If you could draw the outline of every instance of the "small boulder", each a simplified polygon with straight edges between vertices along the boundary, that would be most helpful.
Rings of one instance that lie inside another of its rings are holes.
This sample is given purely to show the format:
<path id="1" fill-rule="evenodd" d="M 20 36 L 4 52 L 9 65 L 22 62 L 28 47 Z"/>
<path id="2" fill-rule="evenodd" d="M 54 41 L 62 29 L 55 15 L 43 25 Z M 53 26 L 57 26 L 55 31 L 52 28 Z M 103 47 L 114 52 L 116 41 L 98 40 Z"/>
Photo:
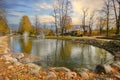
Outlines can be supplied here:
<path id="1" fill-rule="evenodd" d="M 38 76 L 39 75 L 39 71 L 41 68 L 41 67 L 37 65 L 32 63 L 28 63 L 27 65 L 31 70 L 28 72 L 31 74 L 37 75 Z"/>
<path id="2" fill-rule="evenodd" d="M 104 64 L 102 65 L 103 64 L 96 66 L 96 71 L 95 69 L 96 73 L 110 73 L 112 71 L 112 67 L 109 65 Z"/>
<path id="3" fill-rule="evenodd" d="M 67 72 L 66 75 L 68 78 L 68 79 L 72 79 L 76 77 L 77 77 L 77 73 L 75 72 Z"/>
<path id="4" fill-rule="evenodd" d="M 7 64 L 9 61 L 11 63 L 15 63 L 19 61 L 17 59 L 12 57 L 9 55 L 4 55 L 0 58 L 6 60 Z"/>
<path id="5" fill-rule="evenodd" d="M 50 78 L 53 79 L 57 78 L 57 75 L 53 72 L 48 72 L 47 74 L 47 78 L 50 79 Z"/>
<path id="6" fill-rule="evenodd" d="M 24 58 L 24 54 L 22 53 L 15 53 L 11 55 L 13 56 L 12 57 L 17 59 L 20 60 L 22 58 Z"/>
<path id="7" fill-rule="evenodd" d="M 71 72 L 71 70 L 65 67 L 55 67 L 51 69 L 53 69 L 53 70 L 66 72 Z"/>
<path id="8" fill-rule="evenodd" d="M 23 63 L 21 63 L 17 61 L 18 62 L 14 62 L 14 65 L 18 66 L 22 64 Z"/>
<path id="9" fill-rule="evenodd" d="M 10 69 L 14 67 L 11 65 L 7 67 L 9 68 L 7 69 Z"/>
<path id="10" fill-rule="evenodd" d="M 86 80 L 90 80 L 88 79 L 90 78 L 87 72 L 83 71 L 82 71 L 78 73 L 80 74 L 79 75 Z"/>
<path id="11" fill-rule="evenodd" d="M 119 75 L 115 75 L 115 77 L 119 80 L 120 80 L 120 76 Z"/>
<path id="12" fill-rule="evenodd" d="M 119 71 L 120 69 L 120 61 L 117 61 L 113 63 L 110 65 L 113 67 L 116 67 Z"/>
<path id="13" fill-rule="evenodd" d="M 31 60 L 28 58 L 22 58 L 18 61 L 25 64 L 30 63 L 31 63 Z"/>
<path id="14" fill-rule="evenodd" d="M 12 59 L 11 55 L 4 55 L 0 57 L 2 58 L 0 59 L 3 59 L 7 61 Z"/>

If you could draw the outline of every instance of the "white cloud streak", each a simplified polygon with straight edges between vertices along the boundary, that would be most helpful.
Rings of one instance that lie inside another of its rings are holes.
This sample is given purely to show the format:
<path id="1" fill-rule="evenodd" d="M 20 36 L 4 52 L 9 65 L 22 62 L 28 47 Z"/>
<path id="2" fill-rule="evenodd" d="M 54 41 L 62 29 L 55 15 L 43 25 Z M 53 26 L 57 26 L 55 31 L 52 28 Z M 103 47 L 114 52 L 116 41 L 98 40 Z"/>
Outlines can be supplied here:
<path id="1" fill-rule="evenodd" d="M 96 10 L 101 9 L 101 8 L 103 4 L 103 0 L 71 0 L 71 1 L 73 8 L 73 12 L 72 16 L 73 24 L 81 24 L 82 14 L 82 9 L 84 8 L 88 8 L 89 10 L 88 9 L 89 12 L 87 13 L 91 14 L 93 10 Z"/>
<path id="2" fill-rule="evenodd" d="M 26 14 L 21 12 L 16 12 L 12 11 L 14 12 L 9 12 L 9 14 L 14 16 L 17 17 L 21 17 Z"/>
<path id="3" fill-rule="evenodd" d="M 45 3 L 40 4 L 42 3 L 36 3 L 35 6 L 36 11 L 45 10 L 47 10 L 52 9 L 52 5 L 44 2 Z"/>

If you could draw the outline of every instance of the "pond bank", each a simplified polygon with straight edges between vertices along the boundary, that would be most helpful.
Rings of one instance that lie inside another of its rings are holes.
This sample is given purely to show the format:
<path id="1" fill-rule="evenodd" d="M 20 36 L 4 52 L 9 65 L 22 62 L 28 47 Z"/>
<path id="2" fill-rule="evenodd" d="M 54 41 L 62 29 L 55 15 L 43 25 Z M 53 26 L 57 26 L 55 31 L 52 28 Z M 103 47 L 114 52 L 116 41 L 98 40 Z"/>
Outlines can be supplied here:
<path id="1" fill-rule="evenodd" d="M 40 66 L 37 65 L 33 63 L 35 61 L 30 58 L 26 56 L 23 53 L 11 52 L 8 45 L 7 40 L 8 37 L 4 38 L 5 37 L 0 37 L 0 44 L 2 46 L 1 50 L 3 49 L 3 52 L 1 52 L 2 54 L 0 56 L 0 69 L 1 67 L 0 74 L 0 80 L 31 80 L 102 80 L 100 79 L 108 80 L 112 79 L 116 80 L 120 79 L 120 71 L 119 73 L 120 67 L 120 62 L 118 61 L 114 62 L 110 65 L 106 64 L 102 64 L 98 65 L 94 71 L 93 71 L 86 69 L 76 69 L 75 71 L 71 71 L 70 69 L 63 67 L 53 67 L 45 69 L 44 69 Z M 5 44 L 7 46 L 4 46 Z M 78 41 L 80 40 L 75 40 Z M 3 43 L 4 41 L 4 45 Z M 5 53 L 4 51 L 5 50 Z"/>
<path id="2" fill-rule="evenodd" d="M 109 40 L 105 39 L 107 40 L 103 39 L 93 39 L 87 38 L 89 39 L 85 38 L 87 39 L 82 38 L 84 39 L 77 39 L 73 41 L 75 42 L 85 44 L 87 44 L 99 47 L 100 48 L 102 48 L 108 51 L 114 55 L 116 59 L 117 58 L 120 58 L 120 41 Z"/>
<path id="3" fill-rule="evenodd" d="M 114 40 L 104 39 L 93 37 L 78 37 L 64 36 L 63 37 L 61 36 L 56 37 L 58 36 L 46 36 L 46 39 L 57 39 L 70 40 L 74 42 L 76 42 L 82 44 L 87 44 L 95 46 L 101 48 L 105 49 L 105 50 L 110 52 L 111 53 L 116 57 L 120 58 L 120 41 L 118 40 Z"/>

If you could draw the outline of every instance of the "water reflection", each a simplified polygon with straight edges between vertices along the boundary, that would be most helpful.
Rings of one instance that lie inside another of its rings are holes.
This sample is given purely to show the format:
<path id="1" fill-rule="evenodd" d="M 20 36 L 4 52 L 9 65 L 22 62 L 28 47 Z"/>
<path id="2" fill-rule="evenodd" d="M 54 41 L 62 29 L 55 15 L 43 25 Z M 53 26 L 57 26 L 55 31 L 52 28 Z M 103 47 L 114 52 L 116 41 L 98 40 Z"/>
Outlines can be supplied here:
<path id="1" fill-rule="evenodd" d="M 11 50 L 19 52 L 30 53 L 31 53 L 32 45 L 32 40 L 28 38 L 26 39 L 25 39 L 18 37 L 14 37 L 16 38 L 11 37 L 10 40 Z"/>
<path id="2" fill-rule="evenodd" d="M 13 37 L 15 38 L 11 38 L 10 43 L 12 49 L 19 52 L 25 52 L 39 57 L 41 61 L 41 65 L 44 67 L 61 66 L 67 67 L 71 69 L 78 68 L 88 68 L 92 69 L 95 68 L 96 65 L 101 63 L 110 62 L 110 60 L 113 60 L 113 56 L 108 52 L 104 50 L 90 45 L 80 44 L 68 41 L 57 40 L 53 39 L 46 39 L 34 40 L 28 39 L 27 43 L 23 41 L 25 40 L 18 37 Z"/>

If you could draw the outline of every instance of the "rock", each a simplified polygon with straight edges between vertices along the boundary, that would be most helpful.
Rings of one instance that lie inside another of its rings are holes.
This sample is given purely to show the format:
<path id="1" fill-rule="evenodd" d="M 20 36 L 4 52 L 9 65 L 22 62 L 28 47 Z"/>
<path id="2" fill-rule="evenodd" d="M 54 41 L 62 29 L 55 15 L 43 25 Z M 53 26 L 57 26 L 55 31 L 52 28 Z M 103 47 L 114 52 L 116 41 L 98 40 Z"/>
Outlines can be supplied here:
<path id="1" fill-rule="evenodd" d="M 4 55 L 0 58 L 6 60 L 8 63 L 8 61 L 12 63 L 17 62 L 19 61 L 17 59 L 12 57 L 9 55 Z"/>
<path id="2" fill-rule="evenodd" d="M 112 67 L 109 65 L 104 64 L 102 65 L 103 64 L 96 66 L 96 71 L 95 69 L 96 73 L 110 73 L 112 71 Z"/>
<path id="3" fill-rule="evenodd" d="M 120 80 L 120 76 L 119 75 L 115 75 L 115 77 L 119 80 Z"/>
<path id="4" fill-rule="evenodd" d="M 37 65 L 32 63 L 28 63 L 27 65 L 31 70 L 29 72 L 30 74 L 39 75 L 39 71 L 41 68 L 41 67 Z"/>
<path id="5" fill-rule="evenodd" d="M 77 73 L 75 72 L 67 72 L 66 75 L 68 79 L 72 79 L 76 77 L 77 77 Z"/>
<path id="6" fill-rule="evenodd" d="M 48 80 L 50 77 L 52 79 L 57 78 L 57 75 L 53 72 L 48 72 L 47 75 Z"/>
<path id="7" fill-rule="evenodd" d="M 81 71 L 89 72 L 89 69 L 83 68 L 81 68 Z"/>
<path id="8" fill-rule="evenodd" d="M 89 80 L 90 77 L 89 76 L 87 73 L 88 72 L 82 71 L 78 73 L 80 74 L 79 75 L 83 78 L 87 80 Z"/>
<path id="9" fill-rule="evenodd" d="M 22 58 L 24 58 L 24 54 L 22 53 L 15 53 L 11 55 L 13 56 L 12 57 L 17 59 L 20 60 Z"/>
<path id="10" fill-rule="evenodd" d="M 113 67 L 119 68 L 117 69 L 120 70 L 120 61 L 117 61 L 113 63 L 110 65 Z"/>
<path id="11" fill-rule="evenodd" d="M 40 75 L 38 70 L 30 70 L 29 73 L 33 75 L 39 76 Z"/>
<path id="12" fill-rule="evenodd" d="M 25 64 L 30 63 L 31 63 L 31 60 L 28 58 L 22 58 L 18 61 Z"/>
<path id="13" fill-rule="evenodd" d="M 18 62 L 14 62 L 14 65 L 18 66 L 22 64 L 23 63 L 21 63 L 17 61 Z"/>
<path id="14" fill-rule="evenodd" d="M 55 68 L 50 68 L 57 71 L 71 72 L 71 70 L 65 67 L 53 67 Z"/>
<path id="15" fill-rule="evenodd" d="M 9 69 L 13 68 L 12 64 L 11 66 L 8 66 L 8 70 Z"/>
<path id="16" fill-rule="evenodd" d="M 6 61 L 5 64 L 10 64 L 10 62 L 8 61 Z"/>
<path id="17" fill-rule="evenodd" d="M 84 71 L 85 72 L 89 72 L 89 70 L 85 68 L 76 68 L 75 71 L 78 75 L 79 73 L 80 72 Z"/>
<path id="18" fill-rule="evenodd" d="M 3 59 L 7 61 L 12 59 L 13 58 L 9 55 L 5 55 L 1 56 L 1 59 Z"/>

